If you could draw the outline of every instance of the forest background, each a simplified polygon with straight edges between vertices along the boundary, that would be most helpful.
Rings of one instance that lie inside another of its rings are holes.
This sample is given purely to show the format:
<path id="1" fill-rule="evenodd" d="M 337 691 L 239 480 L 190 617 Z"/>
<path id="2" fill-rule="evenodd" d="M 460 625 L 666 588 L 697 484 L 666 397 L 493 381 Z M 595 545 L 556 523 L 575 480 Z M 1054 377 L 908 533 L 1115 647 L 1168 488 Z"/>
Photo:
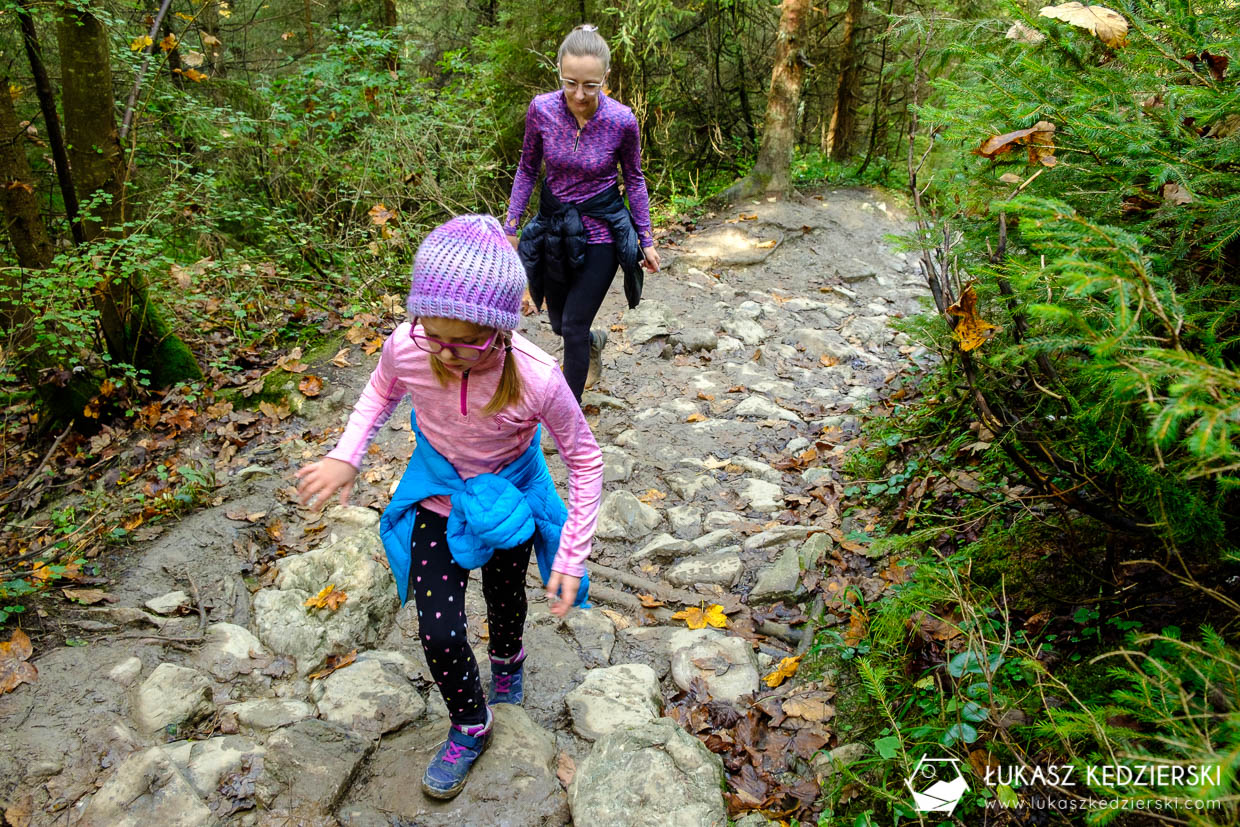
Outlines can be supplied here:
<path id="1" fill-rule="evenodd" d="M 806 0 L 625 0 L 613 6 L 591 3 L 178 0 L 155 4 L 6 0 L 0 7 L 0 174 L 7 243 L 0 252 L 0 393 L 4 394 L 0 622 L 13 619 L 97 546 L 130 541 L 139 526 L 189 509 L 211 488 L 210 470 L 167 463 L 150 497 L 129 499 L 98 465 L 125 428 L 160 430 L 167 439 L 204 426 L 211 405 L 236 402 L 278 417 L 282 400 L 271 379 L 293 345 L 312 351 L 333 331 L 397 312 L 416 239 L 447 215 L 471 210 L 503 214 L 530 96 L 555 87 L 554 45 L 581 20 L 597 23 L 614 47 L 610 92 L 635 110 L 642 125 L 646 173 L 661 233 L 687 229 L 736 181 L 763 195 L 827 183 L 883 186 L 904 194 L 917 227 L 902 243 L 921 260 L 934 301 L 907 329 L 942 355 L 941 369 L 888 401 L 853 454 L 840 506 L 876 505 L 891 518 L 863 539 L 902 554 L 917 573 L 876 606 L 845 593 L 853 621 L 846 634 L 820 630 L 805 669 L 847 666 L 882 717 L 864 734 L 875 750 L 842 774 L 824 807 L 858 821 L 910 814 L 899 782 L 927 746 L 971 760 L 1093 760 L 1108 754 L 1223 765 L 1226 781 L 1209 789 L 1143 790 L 1124 794 L 1218 800 L 1223 810 L 1179 819 L 1235 819 L 1240 751 L 1237 549 L 1240 410 L 1236 292 L 1240 277 L 1240 7 L 1232 0 L 1135 2 L 1041 14 L 1039 4 L 959 0 L 810 3 Z M 93 489 L 109 508 L 56 509 L 58 489 Z M 926 491 L 932 469 L 965 481 L 948 494 Z"/>

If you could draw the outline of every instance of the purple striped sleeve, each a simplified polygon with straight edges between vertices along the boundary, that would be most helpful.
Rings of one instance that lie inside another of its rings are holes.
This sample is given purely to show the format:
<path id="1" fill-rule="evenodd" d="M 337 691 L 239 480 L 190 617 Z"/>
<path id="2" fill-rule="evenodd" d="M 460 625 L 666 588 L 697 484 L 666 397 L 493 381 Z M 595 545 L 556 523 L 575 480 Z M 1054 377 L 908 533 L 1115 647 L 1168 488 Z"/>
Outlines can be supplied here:
<path id="1" fill-rule="evenodd" d="M 632 116 L 625 125 L 618 150 L 620 164 L 632 216 L 638 231 L 641 246 L 645 248 L 653 245 L 652 227 L 649 210 L 649 201 L 647 189 L 641 165 L 640 132 L 636 118 Z"/>
<path id="2" fill-rule="evenodd" d="M 539 177 L 543 160 L 542 132 L 537 123 L 538 117 L 537 98 L 531 102 L 527 112 L 522 151 L 516 174 L 514 178 L 505 230 L 509 235 L 516 235 L 519 229 L 521 220 Z"/>

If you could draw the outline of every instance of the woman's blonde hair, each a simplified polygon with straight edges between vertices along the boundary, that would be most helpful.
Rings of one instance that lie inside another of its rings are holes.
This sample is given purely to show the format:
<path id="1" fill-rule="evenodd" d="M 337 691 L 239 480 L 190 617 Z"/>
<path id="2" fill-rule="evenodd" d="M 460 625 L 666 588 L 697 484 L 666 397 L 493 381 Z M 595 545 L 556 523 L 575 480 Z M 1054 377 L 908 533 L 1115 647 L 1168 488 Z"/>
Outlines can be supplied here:
<path id="1" fill-rule="evenodd" d="M 496 345 L 504 349 L 504 362 L 499 383 L 493 395 L 482 411 L 483 415 L 491 416 L 516 403 L 521 399 L 523 387 L 519 371 L 511 352 L 512 331 L 504 331 L 497 339 Z M 457 378 L 436 358 L 428 353 L 433 374 L 442 386 L 447 386 L 451 380 Z"/>
<path id="2" fill-rule="evenodd" d="M 561 65 L 565 54 L 577 57 L 591 56 L 597 58 L 601 63 L 605 72 L 609 70 L 610 62 L 610 51 L 606 42 L 598 33 L 597 27 L 590 24 L 583 24 L 574 28 L 564 39 L 559 48 L 557 56 L 557 65 Z"/>

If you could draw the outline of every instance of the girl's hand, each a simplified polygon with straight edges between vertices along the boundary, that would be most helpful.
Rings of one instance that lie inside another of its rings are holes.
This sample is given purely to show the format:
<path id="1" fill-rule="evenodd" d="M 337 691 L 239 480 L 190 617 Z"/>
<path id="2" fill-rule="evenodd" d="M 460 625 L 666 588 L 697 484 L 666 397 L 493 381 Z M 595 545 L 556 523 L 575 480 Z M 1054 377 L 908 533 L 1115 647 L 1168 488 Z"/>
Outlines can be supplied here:
<path id="1" fill-rule="evenodd" d="M 340 490 L 340 505 L 346 505 L 352 490 L 357 471 L 350 463 L 330 458 L 324 458 L 297 471 L 295 476 L 301 480 L 297 489 L 300 502 L 303 506 L 309 504 L 319 511 L 336 491 Z"/>
<path id="2" fill-rule="evenodd" d="M 661 263 L 659 254 L 653 244 L 643 248 L 643 252 L 644 258 L 641 265 L 650 272 L 653 273 L 659 272 Z"/>
<path id="3" fill-rule="evenodd" d="M 518 249 L 519 243 L 518 236 L 513 234 L 508 234 L 507 238 L 514 250 Z"/>
<path id="4" fill-rule="evenodd" d="M 552 602 L 551 613 L 558 617 L 564 617 L 574 604 L 579 587 L 581 578 L 559 572 L 553 570 L 546 587 L 547 598 Z"/>

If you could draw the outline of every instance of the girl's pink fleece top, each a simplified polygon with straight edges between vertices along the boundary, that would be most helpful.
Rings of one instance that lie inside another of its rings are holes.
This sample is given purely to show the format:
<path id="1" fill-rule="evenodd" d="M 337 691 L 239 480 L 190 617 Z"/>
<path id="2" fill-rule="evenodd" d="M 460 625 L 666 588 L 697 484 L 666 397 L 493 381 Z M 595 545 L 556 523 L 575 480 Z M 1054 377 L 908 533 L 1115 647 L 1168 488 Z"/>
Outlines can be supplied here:
<path id="1" fill-rule="evenodd" d="M 378 363 L 351 414 L 339 444 L 326 456 L 349 463 L 359 469 L 368 445 L 407 392 L 412 397 L 419 427 L 432 446 L 451 463 L 463 479 L 499 471 L 528 449 L 539 422 L 547 426 L 569 471 L 568 515 L 551 569 L 580 578 L 585 572 L 584 563 L 590 551 L 601 499 L 604 466 L 601 451 L 555 359 L 514 331 L 510 358 L 515 358 L 523 389 L 521 401 L 489 417 L 481 412 L 496 390 L 502 371 L 503 350 L 493 352 L 445 388 L 432 373 L 429 354 L 417 348 L 411 337 L 412 325 L 406 321 L 387 338 Z M 447 516 L 453 507 L 447 496 L 434 496 L 420 503 L 440 515 Z"/>

